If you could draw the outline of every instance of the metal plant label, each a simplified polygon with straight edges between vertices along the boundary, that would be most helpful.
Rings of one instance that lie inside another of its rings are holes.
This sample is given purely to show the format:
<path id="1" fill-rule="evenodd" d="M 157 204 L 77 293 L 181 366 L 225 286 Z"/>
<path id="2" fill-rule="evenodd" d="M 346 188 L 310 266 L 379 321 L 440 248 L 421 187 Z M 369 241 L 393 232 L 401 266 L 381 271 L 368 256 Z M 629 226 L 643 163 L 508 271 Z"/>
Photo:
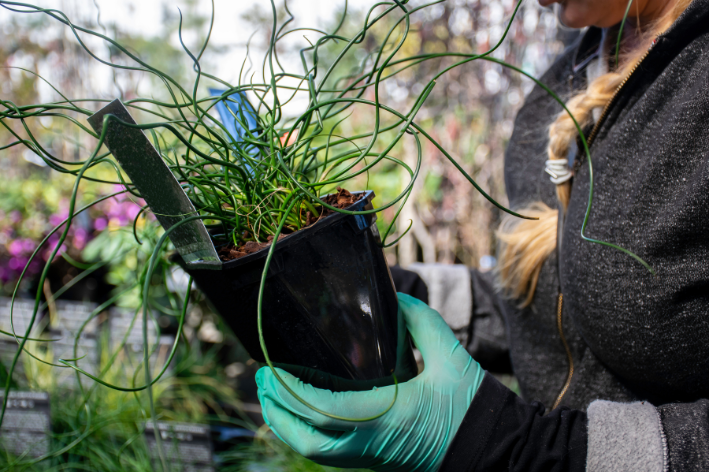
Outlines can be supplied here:
<path id="1" fill-rule="evenodd" d="M 86 371 L 93 374 L 97 374 L 100 370 L 99 365 L 100 355 L 98 343 L 96 334 L 85 334 L 76 339 L 74 334 L 67 331 L 52 331 L 48 333 L 49 338 L 57 340 L 46 344 L 52 352 L 54 360 L 57 364 L 59 359 L 69 360 L 70 359 L 77 359 L 76 365 Z M 58 386 L 73 389 L 78 387 L 78 379 L 77 374 L 73 369 L 65 368 L 58 371 L 55 375 L 55 381 Z M 91 380 L 79 374 L 84 385 L 88 385 Z"/>
<path id="2" fill-rule="evenodd" d="M 32 300 L 16 299 L 13 308 L 11 298 L 0 297 L 0 329 L 11 332 L 14 324 L 14 332 L 19 336 L 23 336 L 29 324 L 33 311 L 35 302 Z M 41 316 L 38 312 L 35 322 L 36 327 Z M 12 318 L 11 315 L 11 307 L 12 309 Z"/>
<path id="3" fill-rule="evenodd" d="M 123 351 L 125 356 L 138 362 L 142 361 L 144 348 L 142 310 L 138 314 L 134 322 L 133 320 L 136 311 L 132 309 L 114 307 L 109 310 L 109 328 L 111 349 L 115 349 L 125 340 L 125 344 Z M 148 336 L 149 349 L 154 349 L 156 341 L 158 345 L 151 357 L 151 360 L 155 360 L 159 363 L 164 362 L 167 358 L 174 342 L 174 337 L 170 335 L 163 335 L 157 336 L 157 330 L 153 319 L 148 321 L 148 328 L 147 332 Z M 171 373 L 171 368 L 168 368 L 167 373 Z"/>
<path id="4" fill-rule="evenodd" d="M 68 333 L 73 336 L 83 327 L 82 335 L 95 335 L 98 331 L 99 320 L 96 316 L 83 326 L 87 319 L 89 319 L 98 306 L 96 303 L 86 302 L 80 302 L 64 300 L 57 300 L 55 303 L 57 316 L 55 320 L 52 320 L 52 328 L 59 331 Z"/>
<path id="5" fill-rule="evenodd" d="M 10 454 L 16 457 L 23 455 L 35 458 L 43 456 L 49 453 L 51 425 L 49 394 L 44 392 L 10 391 L 7 408 L 0 432 L 0 445 Z M 0 391 L 0 402 L 5 396 Z"/>
<path id="6" fill-rule="evenodd" d="M 180 463 L 175 469 L 185 472 L 214 472 L 213 457 L 213 450 L 209 426 L 196 424 L 182 423 L 158 422 L 158 428 L 161 441 L 166 460 L 170 463 Z M 155 461 L 159 461 L 159 456 L 155 434 L 154 422 L 148 421 L 145 426 L 145 438 L 151 458 Z"/>
<path id="7" fill-rule="evenodd" d="M 11 302 L 11 298 L 0 297 L 0 329 L 9 332 L 13 332 L 13 328 L 18 337 L 24 336 L 32 316 L 34 305 L 34 300 L 30 300 L 16 299 L 13 308 Z M 18 341 L 8 336 L 2 336 L 0 339 L 0 359 L 8 365 L 11 363 L 18 349 Z M 24 363 L 18 362 L 15 369 L 15 376 L 24 377 Z M 40 319 L 40 314 L 38 314 L 35 321 L 34 326 L 36 327 Z M 11 306 L 12 308 L 12 317 L 11 314 Z"/>
<path id="8" fill-rule="evenodd" d="M 52 352 L 54 361 L 79 358 L 77 365 L 81 368 L 91 373 L 98 373 L 100 355 L 98 342 L 99 328 L 99 321 L 97 317 L 91 318 L 91 316 L 98 306 L 96 303 L 61 300 L 53 302 L 57 313 L 51 320 L 51 329 L 47 337 L 56 340 L 46 345 Z M 78 387 L 76 371 L 69 369 L 62 369 L 57 372 L 56 385 L 72 389 Z M 83 378 L 84 383 L 90 380 Z M 80 337 L 76 337 L 80 331 Z"/>

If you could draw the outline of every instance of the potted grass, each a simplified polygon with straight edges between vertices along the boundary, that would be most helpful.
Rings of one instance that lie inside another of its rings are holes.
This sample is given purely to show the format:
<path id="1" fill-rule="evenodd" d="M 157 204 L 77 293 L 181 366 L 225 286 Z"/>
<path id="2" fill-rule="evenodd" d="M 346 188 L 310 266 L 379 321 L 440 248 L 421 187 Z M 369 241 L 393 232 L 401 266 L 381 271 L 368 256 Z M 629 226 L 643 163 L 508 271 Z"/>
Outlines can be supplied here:
<path id="1" fill-rule="evenodd" d="M 332 34 L 314 30 L 319 38 L 300 52 L 303 70 L 285 72 L 278 58 L 278 42 L 297 29 L 287 30 L 288 21 L 279 23 L 274 11 L 271 39 L 259 81 L 251 77 L 233 85 L 200 70 L 200 56 L 183 47 L 195 65 L 196 81 L 187 87 L 145 62 L 112 38 L 72 23 L 62 14 L 23 3 L 18 13 L 43 13 L 70 27 L 73 35 L 87 34 L 105 41 L 136 64 L 112 66 L 154 75 L 162 82 L 170 99 L 139 98 L 112 102 L 98 111 L 66 97 L 56 102 L 24 106 L 7 105 L 3 117 L 24 120 L 46 116 L 64 118 L 97 139 L 91 156 L 80 162 L 64 162 L 52 156 L 32 134 L 8 146 L 26 145 L 55 170 L 77 176 L 67 220 L 50 234 L 62 234 L 40 278 L 40 288 L 75 215 L 86 209 L 75 207 L 82 180 L 95 179 L 90 170 L 104 165 L 117 171 L 115 180 L 129 192 L 144 199 L 165 230 L 147 265 L 135 271 L 142 287 L 144 309 L 143 328 L 147 332 L 148 294 L 153 273 L 170 239 L 178 253 L 171 260 L 185 268 L 257 361 L 297 366 L 370 385 L 397 382 L 415 374 L 410 345 L 403 322 L 398 315 L 396 295 L 381 248 L 397 243 L 387 239 L 419 173 L 424 139 L 433 144 L 487 200 L 505 212 L 522 217 L 491 199 L 444 148 L 414 120 L 435 85 L 435 78 L 458 65 L 476 60 L 487 60 L 512 69 L 532 79 L 564 106 L 563 100 L 529 74 L 490 55 L 504 41 L 521 1 L 497 44 L 482 54 L 434 53 L 408 57 L 398 55 L 408 35 L 411 15 L 431 4 L 410 8 L 402 2 L 376 4 L 367 14 L 363 25 L 351 38 L 338 33 L 342 21 Z M 419 62 L 448 56 L 456 60 L 428 83 L 405 112 L 385 105 L 379 96 L 382 83 Z M 403 167 L 411 179 L 395 198 L 375 205 L 373 192 L 351 186 L 386 163 Z M 353 68 L 344 61 L 371 34 L 370 30 L 388 15 L 397 15 L 390 29 L 375 37 L 379 45 L 363 54 L 364 59 Z M 341 131 L 355 108 L 367 110 L 367 130 Z M 411 168 L 397 156 L 403 139 L 413 140 L 417 164 Z M 394 208 L 394 219 L 380 235 L 375 222 L 377 213 L 388 208 Z M 286 116 L 283 108 L 297 95 L 307 97 L 298 114 Z M 145 368 L 146 385 L 128 388 L 102 383 L 127 391 L 149 390 L 156 381 Z M 320 58 L 336 41 L 338 46 L 326 66 Z M 205 81 L 218 88 L 199 96 Z M 588 148 L 581 132 L 582 149 L 591 165 Z M 21 351 L 28 339 L 28 333 L 18 337 Z M 74 116 L 89 117 L 90 129 Z M 61 360 L 67 366 L 89 375 L 77 366 Z M 312 380 L 326 382 L 326 376 Z"/>
<path id="2" fill-rule="evenodd" d="M 386 105 L 379 97 L 383 82 L 416 62 L 441 57 L 442 53 L 402 59 L 398 54 L 408 35 L 411 15 L 429 5 L 409 9 L 401 3 L 374 5 L 356 35 L 348 38 L 337 33 L 324 34 L 301 52 L 302 71 L 284 71 L 277 56 L 277 42 L 290 33 L 274 14 L 271 42 L 263 62 L 265 74 L 233 85 L 201 71 L 199 56 L 184 48 L 193 61 L 196 81 L 186 88 L 109 37 L 70 22 L 64 15 L 28 5 L 21 13 L 41 12 L 71 27 L 72 32 L 101 38 L 137 64 L 120 68 L 152 74 L 164 84 L 170 99 L 139 98 L 109 103 L 99 110 L 82 107 L 90 100 L 77 101 L 66 98 L 57 102 L 11 109 L 14 118 L 63 117 L 95 138 L 93 152 L 86 160 L 72 164 L 57 160 L 33 136 L 19 142 L 28 146 L 56 170 L 77 176 L 66 225 L 55 228 L 61 235 L 52 261 L 78 209 L 75 203 L 83 179 L 95 179 L 93 168 L 111 167 L 126 191 L 143 198 L 165 230 L 146 265 L 135 270 L 142 289 L 144 334 L 148 323 L 150 280 L 170 240 L 178 253 L 171 258 L 188 272 L 255 359 L 323 374 L 307 380 L 334 388 L 330 376 L 355 382 L 337 383 L 350 390 L 406 380 L 417 373 L 408 336 L 398 311 L 396 295 L 381 248 L 397 243 L 388 239 L 420 170 L 423 139 L 432 142 L 492 204 L 515 215 L 488 196 L 458 164 L 414 119 L 436 84 L 432 79 L 405 112 Z M 373 192 L 353 186 L 385 164 L 401 166 L 411 178 L 397 196 L 375 205 Z M 353 67 L 345 63 L 379 21 L 397 14 L 375 48 Z M 76 359 L 59 362 L 107 386 L 127 391 L 148 390 L 159 379 L 145 369 L 145 385 L 127 387 L 112 385 L 78 367 Z M 368 117 L 366 129 L 342 132 L 354 109 L 364 110 Z M 411 168 L 399 156 L 403 139 L 412 140 L 417 164 Z M 395 216 L 380 236 L 375 222 L 377 213 L 392 207 Z M 284 107 L 296 95 L 307 97 L 299 112 L 286 117 Z M 319 58 L 336 42 L 338 47 L 326 66 Z M 460 63 L 486 57 L 505 39 L 485 54 L 461 58 Z M 206 96 L 198 94 L 207 80 L 212 88 Z M 91 130 L 72 115 L 88 117 Z M 143 362 L 147 366 L 150 353 L 146 347 Z"/>
<path id="3" fill-rule="evenodd" d="M 397 305 L 395 290 L 385 259 L 372 202 L 374 195 L 371 191 L 350 192 L 338 186 L 335 193 L 319 198 L 308 198 L 308 186 L 317 190 L 318 159 L 309 157 L 311 168 L 303 164 L 304 156 L 289 157 L 289 149 L 297 149 L 300 140 L 277 139 L 277 159 L 267 157 L 275 149 L 267 131 L 259 125 L 260 118 L 241 92 L 236 92 L 228 103 L 234 114 L 220 113 L 229 142 L 223 151 L 238 156 L 231 167 L 216 173 L 212 160 L 198 160 L 202 152 L 190 145 L 197 158 L 168 166 L 120 101 L 114 101 L 88 119 L 156 216 L 179 252 L 172 258 L 190 274 L 255 360 L 286 366 L 306 367 L 323 374 L 322 383 L 331 377 L 364 382 L 363 387 L 391 382 L 398 364 L 398 376 L 402 381 L 416 375 L 416 365 Z M 345 177 L 328 178 L 329 186 L 345 181 Z M 357 383 L 349 383 L 347 388 L 356 388 Z"/>
<path id="4" fill-rule="evenodd" d="M 412 170 L 390 152 L 408 133 L 421 151 L 420 138 L 411 123 L 435 84 L 430 82 L 411 110 L 404 114 L 362 97 L 369 85 L 356 78 L 340 90 L 325 89 L 326 80 L 317 82 L 318 64 L 300 76 L 296 91 L 308 92 L 308 107 L 292 119 L 283 118 L 280 95 L 292 88 L 278 83 L 284 74 L 272 73 L 270 82 L 233 86 L 225 90 L 210 89 L 209 99 L 191 97 L 190 120 L 180 108 L 179 126 L 188 130 L 188 138 L 169 123 L 138 124 L 123 103 L 116 100 L 88 118 L 101 143 L 106 145 L 166 231 L 179 254 L 173 257 L 194 279 L 254 359 L 273 365 L 305 367 L 326 375 L 310 378 L 311 383 L 333 387 L 330 377 L 361 382 L 362 389 L 412 378 L 417 370 L 408 336 L 398 309 L 395 289 L 382 250 L 394 221 L 381 237 L 375 224 L 377 211 L 405 202 L 420 167 Z M 343 189 L 345 183 L 376 168 L 385 160 L 405 167 L 412 179 L 395 200 L 374 209 L 372 191 Z M 371 106 L 376 129 L 356 136 L 341 137 L 334 132 L 352 105 Z M 173 134 L 173 146 L 180 146 L 179 154 L 163 139 L 164 148 L 156 147 L 143 132 L 163 129 Z M 402 41 L 373 67 L 378 80 L 401 46 Z M 316 59 L 319 48 L 336 36 L 326 36 L 311 48 Z M 340 58 L 361 39 L 354 37 L 340 54 Z M 324 73 L 326 77 L 337 71 L 337 59 Z M 394 118 L 385 127 L 381 115 L 385 113 Z M 256 102 L 255 108 L 247 97 L 247 91 Z M 349 382 L 347 389 L 357 388 L 357 384 Z"/>

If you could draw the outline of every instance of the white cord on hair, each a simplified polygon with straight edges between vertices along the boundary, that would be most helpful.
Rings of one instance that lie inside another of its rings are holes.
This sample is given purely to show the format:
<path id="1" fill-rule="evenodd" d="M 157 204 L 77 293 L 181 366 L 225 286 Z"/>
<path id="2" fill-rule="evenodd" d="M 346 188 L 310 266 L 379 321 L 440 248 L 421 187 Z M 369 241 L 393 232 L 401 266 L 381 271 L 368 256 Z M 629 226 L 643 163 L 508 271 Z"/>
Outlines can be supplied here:
<path id="1" fill-rule="evenodd" d="M 545 167 L 545 172 L 549 174 L 551 182 L 557 185 L 561 184 L 571 179 L 572 174 L 568 166 L 568 159 L 555 159 L 553 160 L 547 160 Z"/>

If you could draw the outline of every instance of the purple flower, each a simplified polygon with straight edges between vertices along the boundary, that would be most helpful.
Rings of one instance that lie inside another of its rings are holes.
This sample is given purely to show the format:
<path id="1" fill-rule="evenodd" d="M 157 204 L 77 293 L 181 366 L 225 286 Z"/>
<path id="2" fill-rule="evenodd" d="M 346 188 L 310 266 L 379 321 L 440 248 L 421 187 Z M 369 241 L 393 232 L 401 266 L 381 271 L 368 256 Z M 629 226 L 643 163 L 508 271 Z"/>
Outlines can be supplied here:
<path id="1" fill-rule="evenodd" d="M 105 218 L 99 218 L 94 221 L 94 229 L 98 231 L 103 231 L 107 226 L 107 222 Z"/>
<path id="2" fill-rule="evenodd" d="M 22 257 L 15 257 L 11 258 L 8 264 L 9 268 L 16 271 L 21 271 L 25 266 L 27 264 L 28 258 Z"/>
<path id="3" fill-rule="evenodd" d="M 36 243 L 32 239 L 26 238 L 21 241 L 22 245 L 22 247 L 25 253 L 32 253 L 36 247 Z"/>
<path id="4" fill-rule="evenodd" d="M 23 250 L 23 245 L 21 241 L 19 240 L 13 240 L 10 244 L 8 248 L 8 252 L 13 256 L 18 256 L 22 254 Z"/>
<path id="5" fill-rule="evenodd" d="M 128 208 L 127 213 L 128 218 L 133 221 L 140 211 L 141 208 L 137 205 L 133 204 Z"/>
<path id="6" fill-rule="evenodd" d="M 53 229 L 53 227 L 55 227 L 61 223 L 65 218 L 64 218 L 57 214 L 54 214 L 49 217 L 49 222 Z"/>
<path id="7" fill-rule="evenodd" d="M 79 250 L 83 249 L 87 241 L 87 232 L 82 228 L 78 228 L 74 236 L 73 241 L 73 246 Z"/>
<path id="8" fill-rule="evenodd" d="M 40 261 L 36 258 L 30 262 L 28 269 L 29 274 L 35 274 L 40 272 L 42 265 Z"/>

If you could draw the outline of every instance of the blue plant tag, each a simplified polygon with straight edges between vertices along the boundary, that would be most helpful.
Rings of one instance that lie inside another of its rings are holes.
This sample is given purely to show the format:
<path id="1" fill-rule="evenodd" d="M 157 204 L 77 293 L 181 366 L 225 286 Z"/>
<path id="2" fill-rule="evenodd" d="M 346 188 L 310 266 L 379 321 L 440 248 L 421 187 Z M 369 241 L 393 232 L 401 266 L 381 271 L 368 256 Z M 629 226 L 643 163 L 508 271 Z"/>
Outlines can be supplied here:
<path id="1" fill-rule="evenodd" d="M 232 94 L 226 99 L 219 100 L 215 105 L 221 121 L 230 136 L 226 137 L 236 146 L 243 143 L 248 130 L 252 135 L 257 136 L 257 113 L 247 99 L 243 92 L 237 92 Z M 258 149 L 254 146 L 248 146 L 242 149 L 249 155 L 255 157 L 258 153 Z M 227 91 L 218 89 L 209 89 L 211 97 L 220 97 Z M 252 171 L 251 166 L 245 165 L 248 171 Z"/>
<path id="2" fill-rule="evenodd" d="M 226 99 L 218 101 L 215 106 L 218 112 L 221 121 L 235 143 L 243 142 L 247 129 L 253 134 L 257 128 L 257 114 L 243 92 L 237 92 L 232 94 Z M 209 92 L 212 97 L 221 97 L 227 90 L 210 89 Z"/>

